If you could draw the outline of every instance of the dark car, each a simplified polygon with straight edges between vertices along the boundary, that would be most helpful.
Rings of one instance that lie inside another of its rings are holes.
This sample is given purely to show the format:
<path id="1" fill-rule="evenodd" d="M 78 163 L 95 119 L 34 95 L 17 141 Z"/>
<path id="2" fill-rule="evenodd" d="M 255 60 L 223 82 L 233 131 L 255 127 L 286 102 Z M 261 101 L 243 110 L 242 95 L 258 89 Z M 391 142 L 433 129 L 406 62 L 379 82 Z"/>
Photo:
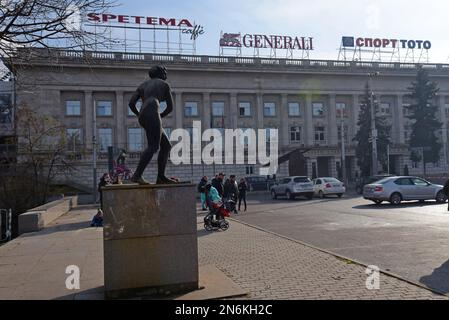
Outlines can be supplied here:
<path id="1" fill-rule="evenodd" d="M 356 183 L 356 192 L 359 194 L 363 194 L 364 186 L 378 181 L 388 177 L 390 177 L 393 175 L 384 174 L 382 175 L 378 175 L 366 177 L 362 177 L 357 180 Z"/>
<path id="2" fill-rule="evenodd" d="M 266 191 L 269 189 L 269 185 L 270 185 L 269 181 L 266 177 L 262 176 L 253 176 L 245 178 L 248 186 L 248 191 Z"/>

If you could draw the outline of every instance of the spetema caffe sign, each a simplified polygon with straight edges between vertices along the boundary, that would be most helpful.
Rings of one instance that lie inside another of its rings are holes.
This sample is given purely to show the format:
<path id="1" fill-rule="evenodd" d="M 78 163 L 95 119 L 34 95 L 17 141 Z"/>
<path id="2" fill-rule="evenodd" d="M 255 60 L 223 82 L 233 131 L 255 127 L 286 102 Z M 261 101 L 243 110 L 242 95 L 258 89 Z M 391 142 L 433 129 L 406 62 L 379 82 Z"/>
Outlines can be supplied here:
<path id="1" fill-rule="evenodd" d="M 158 17 L 136 16 L 106 13 L 102 14 L 92 13 L 87 13 L 87 21 L 94 23 L 113 24 L 117 24 L 125 26 L 128 25 L 137 25 L 140 27 L 162 28 L 167 29 L 172 28 L 181 30 L 185 34 L 189 34 L 192 39 L 196 39 L 200 35 L 205 33 L 203 26 L 191 22 L 191 20 L 184 18 L 180 19 L 174 18 Z"/>
<path id="2" fill-rule="evenodd" d="M 231 47 L 238 48 L 243 47 L 260 49 L 258 48 L 299 50 L 314 50 L 312 37 L 299 37 L 272 35 L 250 34 L 241 35 L 241 33 L 223 33 L 219 42 L 221 47 Z"/>

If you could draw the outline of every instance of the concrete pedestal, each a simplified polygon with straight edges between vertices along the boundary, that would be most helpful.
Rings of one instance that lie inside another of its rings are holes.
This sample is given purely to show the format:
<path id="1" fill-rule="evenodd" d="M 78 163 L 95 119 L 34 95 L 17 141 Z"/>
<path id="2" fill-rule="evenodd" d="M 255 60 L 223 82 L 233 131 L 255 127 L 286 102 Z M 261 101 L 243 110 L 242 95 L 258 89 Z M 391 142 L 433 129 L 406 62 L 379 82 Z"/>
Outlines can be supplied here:
<path id="1" fill-rule="evenodd" d="M 179 185 L 151 185 L 147 186 L 129 185 L 110 186 L 103 189 L 104 229 L 104 265 L 105 289 L 106 299 L 125 298 L 146 295 L 160 295 L 197 290 L 199 281 L 196 208 L 195 195 L 196 189 L 194 185 L 181 184 Z"/>

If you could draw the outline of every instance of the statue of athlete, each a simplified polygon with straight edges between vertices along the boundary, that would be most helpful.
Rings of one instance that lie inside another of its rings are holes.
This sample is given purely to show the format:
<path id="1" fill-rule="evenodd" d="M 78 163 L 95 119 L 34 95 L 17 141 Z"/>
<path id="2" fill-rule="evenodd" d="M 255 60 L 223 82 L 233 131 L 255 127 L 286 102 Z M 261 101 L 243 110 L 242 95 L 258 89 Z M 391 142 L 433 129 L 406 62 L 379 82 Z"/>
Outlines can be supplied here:
<path id="1" fill-rule="evenodd" d="M 129 104 L 129 108 L 138 118 L 139 123 L 145 130 L 148 143 L 148 147 L 141 156 L 140 161 L 131 181 L 141 185 L 145 185 L 149 184 L 142 176 L 145 169 L 150 162 L 154 154 L 159 151 L 158 160 L 158 169 L 157 184 L 173 184 L 177 182 L 170 179 L 165 176 L 165 171 L 171 148 L 170 142 L 165 132 L 162 127 L 162 119 L 168 115 L 173 111 L 173 101 L 170 85 L 166 82 L 167 76 L 166 68 L 161 66 L 155 66 L 150 69 L 149 73 L 150 79 L 141 84 L 131 98 Z M 166 101 L 167 107 L 160 115 L 159 111 L 160 101 Z M 136 103 L 140 98 L 142 101 L 142 107 L 140 111 L 136 109 Z"/>

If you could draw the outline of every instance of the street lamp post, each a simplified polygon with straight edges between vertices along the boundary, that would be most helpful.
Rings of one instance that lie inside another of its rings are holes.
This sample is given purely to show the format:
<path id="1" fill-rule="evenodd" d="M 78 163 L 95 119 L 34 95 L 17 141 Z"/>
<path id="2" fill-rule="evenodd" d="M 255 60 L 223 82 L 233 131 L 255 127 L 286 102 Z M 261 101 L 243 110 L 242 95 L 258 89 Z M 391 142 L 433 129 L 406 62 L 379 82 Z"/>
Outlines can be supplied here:
<path id="1" fill-rule="evenodd" d="M 374 175 L 378 174 L 378 168 L 377 145 L 378 133 L 376 128 L 375 117 L 374 95 L 372 78 L 379 75 L 379 71 L 374 73 L 370 73 L 369 75 L 370 83 L 371 95 L 370 99 L 371 101 L 371 129 L 372 135 L 371 133 L 372 147 L 372 175 Z"/>
<path id="2" fill-rule="evenodd" d="M 92 137 L 93 157 L 93 203 L 95 204 L 97 200 L 97 151 L 96 147 L 97 145 L 97 141 L 96 134 L 97 136 L 96 106 L 96 102 L 94 99 L 93 110 L 93 133 Z"/>
<path id="3" fill-rule="evenodd" d="M 344 122 L 344 118 L 342 105 L 340 105 L 340 109 L 341 129 L 341 138 L 342 158 L 341 162 L 342 170 L 342 179 L 345 184 L 346 185 L 347 185 L 346 172 L 346 158 L 345 141 Z"/>

